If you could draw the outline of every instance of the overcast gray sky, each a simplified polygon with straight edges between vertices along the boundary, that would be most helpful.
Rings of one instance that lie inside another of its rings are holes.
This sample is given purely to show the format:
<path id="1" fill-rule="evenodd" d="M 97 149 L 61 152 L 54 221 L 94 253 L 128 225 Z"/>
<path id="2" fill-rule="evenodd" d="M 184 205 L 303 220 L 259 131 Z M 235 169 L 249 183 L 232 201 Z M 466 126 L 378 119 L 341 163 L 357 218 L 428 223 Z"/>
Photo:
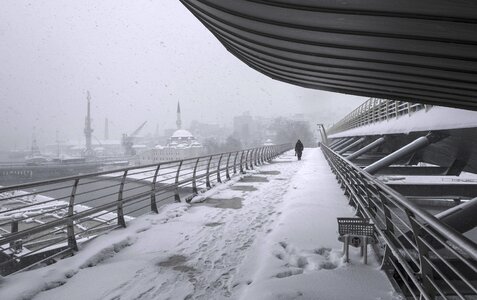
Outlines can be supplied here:
<path id="1" fill-rule="evenodd" d="M 249 110 L 252 115 L 275 116 L 297 113 L 316 114 L 317 121 L 334 122 L 363 102 L 365 98 L 304 89 L 273 80 L 251 69 L 234 57 L 176 0 L 145 1 L 141 0 L 69 1 L 60 0 L 34 1 L 3 0 L 0 15 L 0 99 L 2 115 L 1 148 L 21 148 L 29 145 L 34 127 L 40 143 L 54 142 L 57 129 L 61 139 L 83 139 L 83 132 L 87 90 L 91 91 L 94 135 L 102 138 L 105 116 L 111 120 L 111 136 L 118 138 L 121 132 L 131 132 L 144 121 L 149 121 L 143 132 L 154 132 L 157 123 L 161 130 L 174 127 L 176 103 L 180 100 L 183 111 L 183 123 L 187 126 L 194 119 L 206 122 L 231 124 L 233 116 Z"/>

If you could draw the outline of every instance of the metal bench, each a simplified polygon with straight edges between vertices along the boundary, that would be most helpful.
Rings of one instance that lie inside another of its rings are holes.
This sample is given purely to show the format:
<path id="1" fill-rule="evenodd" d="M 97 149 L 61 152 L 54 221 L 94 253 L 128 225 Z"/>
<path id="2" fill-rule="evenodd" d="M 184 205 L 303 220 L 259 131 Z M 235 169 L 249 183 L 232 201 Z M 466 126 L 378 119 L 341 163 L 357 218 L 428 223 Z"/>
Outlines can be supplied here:
<path id="1" fill-rule="evenodd" d="M 367 247 L 368 243 L 374 243 L 374 239 L 373 237 L 374 231 L 373 224 L 369 223 L 369 219 L 355 218 L 337 218 L 338 224 L 338 230 L 339 234 L 338 241 L 344 242 L 344 246 L 343 251 L 346 257 L 346 262 L 349 262 L 349 246 L 350 244 L 355 247 L 361 247 L 361 256 L 365 255 L 364 256 L 364 264 L 367 264 Z"/>

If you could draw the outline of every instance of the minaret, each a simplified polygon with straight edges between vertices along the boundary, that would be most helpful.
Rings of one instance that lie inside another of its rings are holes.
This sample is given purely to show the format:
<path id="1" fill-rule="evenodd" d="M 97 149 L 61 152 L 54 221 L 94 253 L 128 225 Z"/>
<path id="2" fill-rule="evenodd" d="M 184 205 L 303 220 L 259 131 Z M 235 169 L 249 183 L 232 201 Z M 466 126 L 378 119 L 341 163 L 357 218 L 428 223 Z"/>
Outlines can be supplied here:
<path id="1" fill-rule="evenodd" d="M 177 129 L 181 129 L 181 117 L 180 104 L 178 101 L 177 108 L 177 119 L 176 121 Z"/>
<path id="2" fill-rule="evenodd" d="M 90 156 L 93 154 L 92 143 L 92 134 L 93 130 L 91 126 L 90 105 L 90 99 L 91 99 L 89 91 L 87 91 L 87 101 L 88 99 L 87 106 L 87 114 L 85 120 L 85 126 L 84 130 L 86 141 L 86 145 L 85 156 Z"/>
<path id="3" fill-rule="evenodd" d="M 39 148 L 38 143 L 37 145 L 36 134 L 36 128 L 34 128 L 33 131 L 32 137 L 31 152 L 31 156 L 39 155 L 41 154 Z"/>

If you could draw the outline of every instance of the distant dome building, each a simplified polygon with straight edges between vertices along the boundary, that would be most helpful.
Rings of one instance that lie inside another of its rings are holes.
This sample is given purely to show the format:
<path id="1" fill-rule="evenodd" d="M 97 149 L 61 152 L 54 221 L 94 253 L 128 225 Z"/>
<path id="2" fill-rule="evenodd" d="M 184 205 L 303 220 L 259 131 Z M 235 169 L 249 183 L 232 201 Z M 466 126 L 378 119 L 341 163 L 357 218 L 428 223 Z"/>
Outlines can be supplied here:
<path id="1" fill-rule="evenodd" d="M 263 144 L 263 146 L 270 146 L 275 145 L 272 141 L 271 139 L 267 139 Z"/>
<path id="2" fill-rule="evenodd" d="M 156 145 L 153 149 L 144 152 L 139 155 L 140 164 L 149 164 L 170 161 L 179 160 L 204 155 L 205 149 L 199 141 L 187 130 L 181 128 L 181 116 L 180 105 L 178 102 L 177 111 L 177 119 L 176 121 L 177 129 L 168 140 L 168 144 L 164 146 Z"/>

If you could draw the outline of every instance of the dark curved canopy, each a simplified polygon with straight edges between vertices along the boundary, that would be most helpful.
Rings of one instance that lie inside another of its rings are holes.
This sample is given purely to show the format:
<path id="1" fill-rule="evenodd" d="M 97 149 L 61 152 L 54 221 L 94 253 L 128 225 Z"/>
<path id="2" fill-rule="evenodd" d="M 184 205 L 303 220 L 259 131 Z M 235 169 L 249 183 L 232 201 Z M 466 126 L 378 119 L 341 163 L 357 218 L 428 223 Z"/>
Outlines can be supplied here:
<path id="1" fill-rule="evenodd" d="M 304 87 L 363 96 L 392 99 L 477 110 L 477 9 L 477 1 L 457 0 L 272 0 L 180 0 L 184 5 L 205 25 L 230 52 L 252 68 L 272 78 Z"/>

